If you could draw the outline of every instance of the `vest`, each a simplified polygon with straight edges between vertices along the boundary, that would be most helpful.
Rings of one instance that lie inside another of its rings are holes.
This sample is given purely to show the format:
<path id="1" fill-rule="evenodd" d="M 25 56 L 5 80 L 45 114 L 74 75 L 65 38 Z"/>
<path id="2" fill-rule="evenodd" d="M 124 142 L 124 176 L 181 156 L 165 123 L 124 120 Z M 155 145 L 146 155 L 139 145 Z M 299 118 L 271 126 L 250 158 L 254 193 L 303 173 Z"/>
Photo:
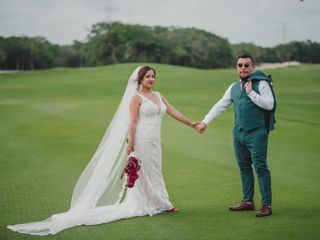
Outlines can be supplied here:
<path id="1" fill-rule="evenodd" d="M 242 130 L 248 131 L 257 128 L 262 127 L 266 127 L 268 132 L 274 128 L 275 119 L 274 118 L 275 107 L 270 111 L 261 108 L 252 102 L 252 101 L 248 96 L 245 90 L 241 90 L 240 82 L 238 81 L 233 84 L 231 91 L 231 97 L 233 101 L 234 105 L 234 121 L 235 129 L 239 131 Z M 258 90 L 259 81 L 263 80 L 267 81 L 271 89 L 274 99 L 274 106 L 276 106 L 276 101 L 272 86 L 268 78 L 262 72 L 258 71 L 251 75 L 248 79 L 248 81 L 251 81 L 253 90 L 259 94 L 259 88 Z"/>

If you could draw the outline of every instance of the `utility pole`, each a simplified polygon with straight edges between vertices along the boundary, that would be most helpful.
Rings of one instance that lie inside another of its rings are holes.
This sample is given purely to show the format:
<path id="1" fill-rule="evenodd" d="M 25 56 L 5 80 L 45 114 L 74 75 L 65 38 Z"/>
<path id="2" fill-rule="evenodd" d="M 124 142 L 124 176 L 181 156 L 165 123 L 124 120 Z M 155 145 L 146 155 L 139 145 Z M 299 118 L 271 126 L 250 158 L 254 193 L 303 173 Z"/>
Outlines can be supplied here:
<path id="1" fill-rule="evenodd" d="M 107 22 L 111 22 L 112 20 L 112 15 L 113 9 L 111 5 L 112 5 L 111 0 L 105 0 L 105 7 L 104 7 L 106 15 L 106 20 Z"/>

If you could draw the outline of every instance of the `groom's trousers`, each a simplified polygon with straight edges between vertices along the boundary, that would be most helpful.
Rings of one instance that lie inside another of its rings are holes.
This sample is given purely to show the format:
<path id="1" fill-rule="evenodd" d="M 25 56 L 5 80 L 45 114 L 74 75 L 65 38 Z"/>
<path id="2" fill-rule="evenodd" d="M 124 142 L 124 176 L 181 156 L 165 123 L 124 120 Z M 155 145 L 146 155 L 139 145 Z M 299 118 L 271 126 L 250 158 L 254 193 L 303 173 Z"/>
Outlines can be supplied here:
<path id="1" fill-rule="evenodd" d="M 254 178 L 252 166 L 253 165 L 257 175 L 261 197 L 262 205 L 271 205 L 271 177 L 270 172 L 267 166 L 267 157 L 268 137 L 268 133 L 264 127 L 260 127 L 249 131 L 239 130 L 235 128 L 233 130 L 233 141 L 236 159 L 240 170 L 243 192 L 243 197 L 242 201 L 246 201 L 253 202 L 254 194 Z"/>

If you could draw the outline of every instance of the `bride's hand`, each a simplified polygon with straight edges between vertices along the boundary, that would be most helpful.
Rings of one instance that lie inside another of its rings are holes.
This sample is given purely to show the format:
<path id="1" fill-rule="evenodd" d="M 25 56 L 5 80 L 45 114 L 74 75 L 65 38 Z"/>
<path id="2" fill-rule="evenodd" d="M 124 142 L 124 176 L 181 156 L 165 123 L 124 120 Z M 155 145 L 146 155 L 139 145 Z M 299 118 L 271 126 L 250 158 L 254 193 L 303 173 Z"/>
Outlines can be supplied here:
<path id="1" fill-rule="evenodd" d="M 190 122 L 189 126 L 193 128 L 196 128 L 194 127 L 198 124 L 197 123 L 192 121 L 193 122 Z"/>
<path id="2" fill-rule="evenodd" d="M 206 124 L 202 122 L 198 122 L 195 127 L 195 129 L 198 133 L 202 133 L 201 134 L 205 132 L 206 128 Z"/>
<path id="3" fill-rule="evenodd" d="M 190 126 L 195 129 L 195 127 L 199 124 L 201 123 L 199 122 L 191 122 Z"/>
<path id="4" fill-rule="evenodd" d="M 132 151 L 133 153 L 134 149 L 133 145 L 129 144 L 128 144 L 126 148 L 127 154 L 128 156 Z"/>

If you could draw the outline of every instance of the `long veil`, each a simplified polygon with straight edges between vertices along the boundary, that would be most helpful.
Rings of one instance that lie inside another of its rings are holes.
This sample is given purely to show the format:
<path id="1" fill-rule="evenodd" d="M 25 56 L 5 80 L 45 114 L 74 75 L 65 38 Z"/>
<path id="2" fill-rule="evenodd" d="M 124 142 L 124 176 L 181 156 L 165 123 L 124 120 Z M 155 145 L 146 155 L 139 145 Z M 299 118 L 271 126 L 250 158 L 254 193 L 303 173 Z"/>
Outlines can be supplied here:
<path id="1" fill-rule="evenodd" d="M 125 193 L 125 178 L 122 171 L 127 159 L 125 148 L 128 129 L 129 117 L 129 102 L 132 97 L 137 91 L 137 80 L 138 72 L 141 67 L 137 67 L 133 72 L 130 77 L 125 91 L 121 101 L 115 114 L 100 143 L 94 155 L 80 176 L 75 186 L 72 197 L 70 209 L 66 212 L 53 215 L 49 218 L 43 221 L 14 225 L 10 225 L 7 227 L 13 231 L 35 235 L 41 235 L 54 234 L 67 228 L 86 223 L 86 211 L 94 209 L 99 207 L 119 204 Z"/>

